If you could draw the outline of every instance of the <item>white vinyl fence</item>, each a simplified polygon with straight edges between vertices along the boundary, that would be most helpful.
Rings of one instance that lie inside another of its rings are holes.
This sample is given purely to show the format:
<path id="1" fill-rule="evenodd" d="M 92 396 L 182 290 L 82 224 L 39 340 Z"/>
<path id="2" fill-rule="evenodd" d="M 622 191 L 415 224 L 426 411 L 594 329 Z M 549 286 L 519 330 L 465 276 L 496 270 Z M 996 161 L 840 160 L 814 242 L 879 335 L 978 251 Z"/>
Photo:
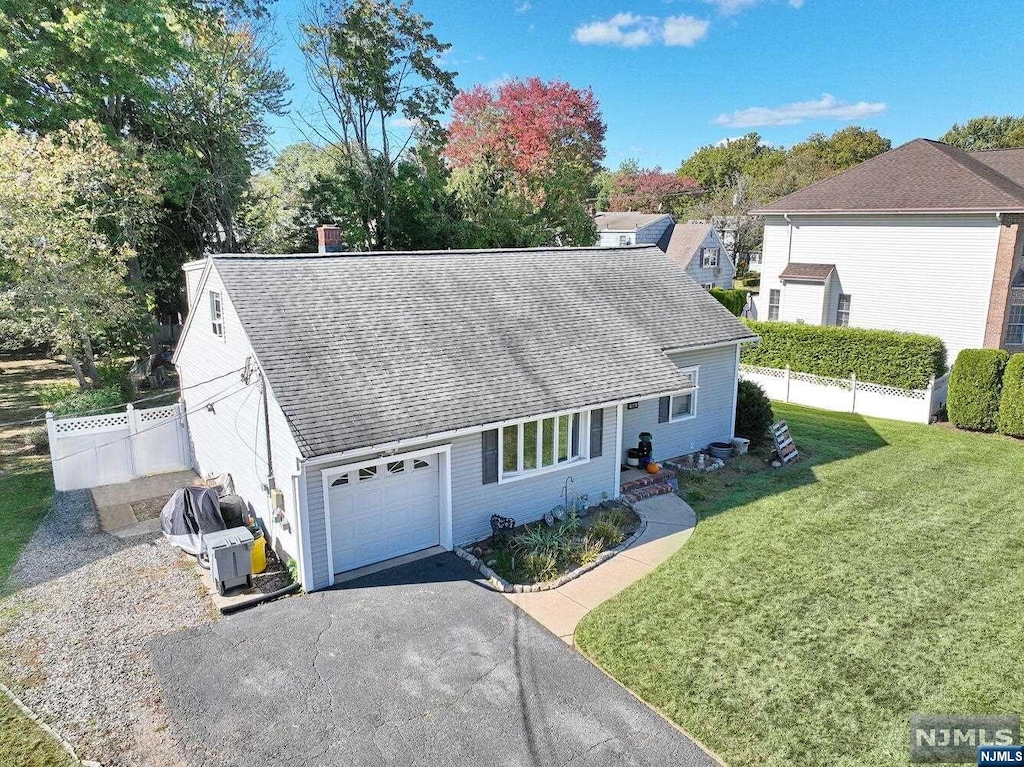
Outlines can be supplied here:
<path id="1" fill-rule="evenodd" d="M 169 406 L 136 410 L 129 404 L 125 412 L 72 418 L 55 418 L 48 412 L 47 425 L 52 466 L 56 489 L 61 491 L 94 487 L 128 481 L 144 475 L 188 469 L 192 463 L 186 422 L 180 402 Z"/>
<path id="2" fill-rule="evenodd" d="M 926 389 L 909 390 L 860 381 L 853 375 L 848 379 L 838 379 L 791 371 L 788 367 L 780 369 L 740 365 L 740 378 L 759 384 L 771 399 L 835 411 L 927 424 L 946 402 L 948 374 L 938 379 L 932 379 Z"/>

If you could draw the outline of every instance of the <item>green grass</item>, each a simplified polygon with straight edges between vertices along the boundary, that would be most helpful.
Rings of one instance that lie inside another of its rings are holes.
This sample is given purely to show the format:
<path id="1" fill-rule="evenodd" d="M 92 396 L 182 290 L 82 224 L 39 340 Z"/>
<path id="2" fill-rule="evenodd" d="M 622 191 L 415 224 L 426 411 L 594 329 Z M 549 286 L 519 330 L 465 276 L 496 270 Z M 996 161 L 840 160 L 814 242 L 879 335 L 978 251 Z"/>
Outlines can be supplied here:
<path id="1" fill-rule="evenodd" d="M 3 756 L 3 764 L 16 765 L 20 767 L 70 767 L 77 763 L 52 737 L 21 712 L 6 696 L 0 695 L 0 752 Z"/>
<path id="2" fill-rule="evenodd" d="M 663 566 L 587 616 L 577 629 L 576 642 L 591 658 L 733 765 L 907 765 L 908 719 L 912 712 L 1012 713 L 1024 711 L 1024 686 L 1019 682 L 1024 634 L 1024 571 L 1019 564 L 1024 541 L 1024 508 L 1020 501 L 1024 444 L 1005 438 L 775 405 L 776 415 L 788 419 L 805 460 L 781 470 L 726 472 L 701 484 L 704 500 L 694 504 L 703 518 L 689 542 Z"/>
<path id="3" fill-rule="evenodd" d="M 16 563 L 22 549 L 31 537 L 50 508 L 53 495 L 53 480 L 49 464 L 28 473 L 0 478 L 0 529 L 3 533 L 0 537 L 0 597 L 4 594 L 4 585 L 11 570 Z"/>

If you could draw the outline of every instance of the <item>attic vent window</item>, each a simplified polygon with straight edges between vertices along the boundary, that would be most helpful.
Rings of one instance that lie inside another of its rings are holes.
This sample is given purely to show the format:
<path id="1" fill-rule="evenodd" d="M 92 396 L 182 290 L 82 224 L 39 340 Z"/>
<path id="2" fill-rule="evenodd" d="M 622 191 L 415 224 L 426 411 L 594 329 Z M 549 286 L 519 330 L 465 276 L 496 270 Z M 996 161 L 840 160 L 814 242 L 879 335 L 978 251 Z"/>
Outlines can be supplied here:
<path id="1" fill-rule="evenodd" d="M 222 338 L 224 334 L 221 294 L 213 290 L 209 291 L 211 328 L 214 335 Z"/>

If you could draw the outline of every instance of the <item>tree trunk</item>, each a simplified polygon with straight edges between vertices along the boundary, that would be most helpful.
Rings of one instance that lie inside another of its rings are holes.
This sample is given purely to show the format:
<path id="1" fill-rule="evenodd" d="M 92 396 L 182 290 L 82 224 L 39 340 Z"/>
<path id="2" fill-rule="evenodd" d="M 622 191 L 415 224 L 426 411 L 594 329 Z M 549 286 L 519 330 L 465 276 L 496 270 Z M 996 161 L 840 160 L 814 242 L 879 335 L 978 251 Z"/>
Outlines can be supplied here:
<path id="1" fill-rule="evenodd" d="M 94 388 L 100 388 L 101 382 L 99 372 L 95 363 L 95 359 L 90 339 L 86 333 L 80 333 L 80 339 L 82 343 L 83 353 L 83 363 L 84 372 L 93 383 Z"/>
<path id="2" fill-rule="evenodd" d="M 85 390 L 89 388 L 89 385 L 83 373 L 81 364 L 70 350 L 65 350 L 65 357 L 67 361 L 71 366 L 76 376 L 80 390 Z"/>

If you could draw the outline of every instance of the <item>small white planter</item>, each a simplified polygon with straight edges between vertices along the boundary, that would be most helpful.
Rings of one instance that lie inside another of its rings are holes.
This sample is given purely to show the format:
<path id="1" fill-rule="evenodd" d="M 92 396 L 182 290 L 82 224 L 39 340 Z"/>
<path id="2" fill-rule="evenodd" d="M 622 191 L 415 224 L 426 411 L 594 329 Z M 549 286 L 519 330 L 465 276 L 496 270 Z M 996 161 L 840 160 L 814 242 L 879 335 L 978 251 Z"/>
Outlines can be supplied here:
<path id="1" fill-rule="evenodd" d="M 747 453 L 749 449 L 750 439 L 739 437 L 734 437 L 732 440 L 736 455 L 742 455 Z"/>

